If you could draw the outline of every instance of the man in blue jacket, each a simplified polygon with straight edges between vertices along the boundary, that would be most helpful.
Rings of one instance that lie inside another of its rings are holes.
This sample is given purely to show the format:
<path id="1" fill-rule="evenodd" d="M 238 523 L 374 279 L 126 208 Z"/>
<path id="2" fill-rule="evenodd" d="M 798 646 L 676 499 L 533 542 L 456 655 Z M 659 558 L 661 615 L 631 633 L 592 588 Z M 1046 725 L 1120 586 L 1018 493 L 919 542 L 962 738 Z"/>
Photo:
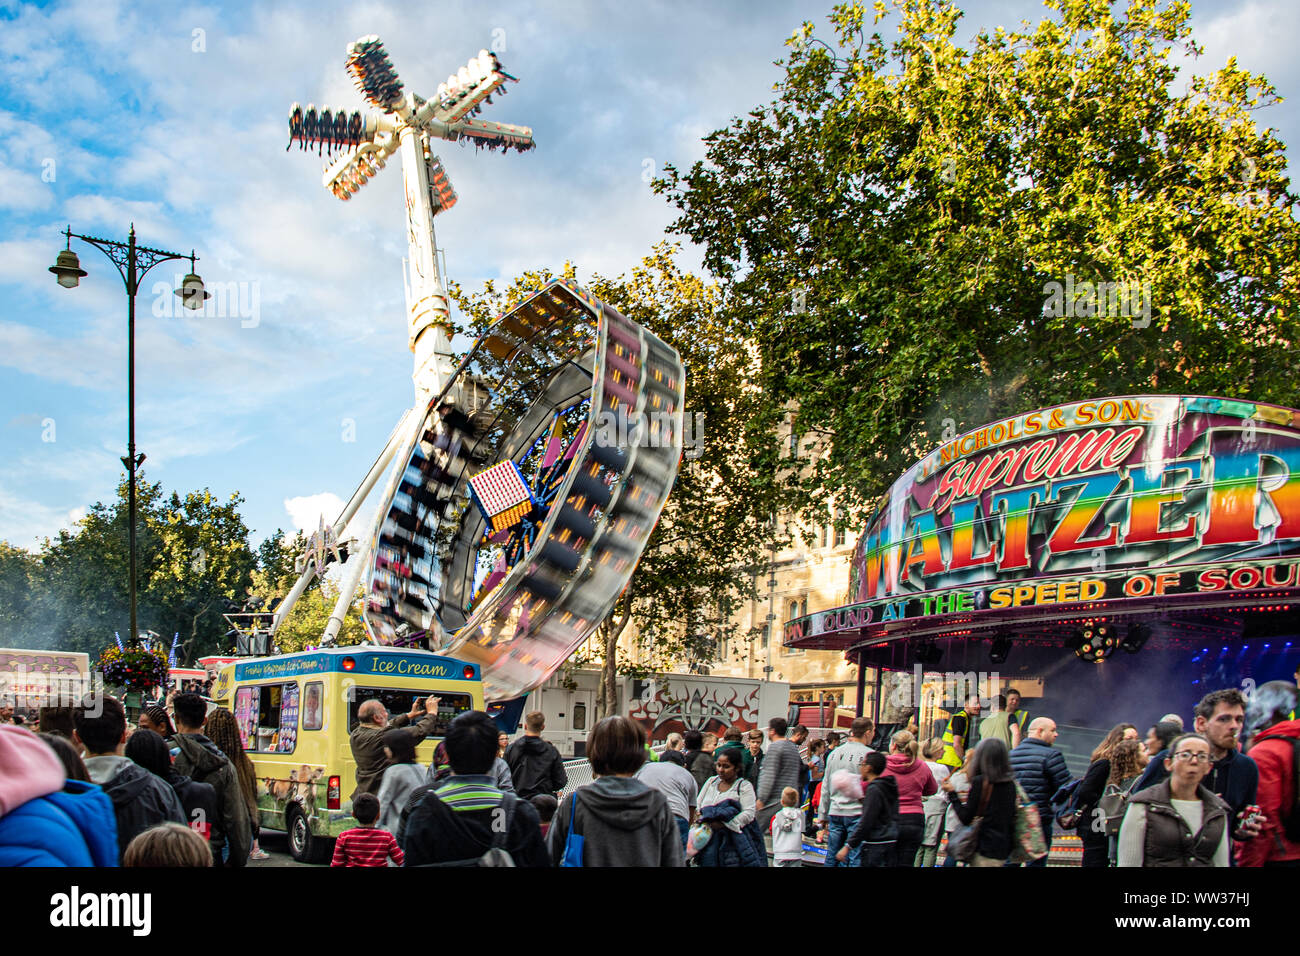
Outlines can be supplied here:
<path id="1" fill-rule="evenodd" d="M 1053 746 L 1058 734 L 1055 722 L 1049 718 L 1039 716 L 1030 723 L 1027 737 L 1011 752 L 1010 760 L 1018 782 L 1038 808 L 1049 853 L 1041 858 L 1025 865 L 1045 867 L 1050 853 L 1053 817 L 1051 799 L 1058 789 L 1070 781 L 1070 775 L 1062 753 Z"/>

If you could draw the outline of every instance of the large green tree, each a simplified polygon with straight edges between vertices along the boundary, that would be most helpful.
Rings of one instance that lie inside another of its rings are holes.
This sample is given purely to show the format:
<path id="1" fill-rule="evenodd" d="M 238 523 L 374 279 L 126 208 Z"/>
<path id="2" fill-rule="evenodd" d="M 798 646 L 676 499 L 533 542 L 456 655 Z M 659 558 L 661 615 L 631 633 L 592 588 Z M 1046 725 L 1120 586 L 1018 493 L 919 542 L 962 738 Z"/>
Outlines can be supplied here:
<path id="1" fill-rule="evenodd" d="M 257 561 L 248 543 L 248 530 L 238 510 L 244 499 L 236 493 L 223 503 L 205 489 L 182 496 L 174 492 L 158 512 L 159 550 L 148 581 L 147 594 L 156 624 L 153 629 L 166 636 L 176 632 L 181 642 L 177 659 L 189 663 L 202 654 L 217 650 L 227 629 L 222 613 L 231 601 L 242 603 Z"/>
<path id="2" fill-rule="evenodd" d="M 960 10 L 943 0 L 898 0 L 894 3 L 836 5 L 828 43 L 807 23 L 798 32 L 774 101 L 706 137 L 707 158 L 686 172 L 671 168 L 657 185 L 682 212 L 673 229 L 703 246 L 706 265 L 723 280 L 731 317 L 749 322 L 760 351 L 764 410 L 750 422 L 754 452 L 774 466 L 773 426 L 794 408 L 796 431 L 823 439 L 825 453 L 784 472 L 792 505 L 811 512 L 835 495 L 860 514 L 916 458 L 964 428 L 1048 404 L 1107 394 L 1191 391 L 1296 405 L 1300 392 L 1294 361 L 1300 237 L 1282 143 L 1256 120 L 1278 97 L 1266 78 L 1241 70 L 1234 60 L 1188 80 L 1176 66 L 1177 53 L 1196 54 L 1188 4 L 1146 0 L 1050 0 L 1041 23 L 979 31 L 970 42 L 958 42 Z M 1125 295 L 1111 299 L 1101 282 L 1117 285 Z"/>
<path id="3" fill-rule="evenodd" d="M 227 646 L 224 635 L 227 628 L 221 616 L 229 602 L 243 603 L 257 564 L 239 508 L 244 500 L 236 493 L 223 502 L 206 490 L 165 496 L 160 484 L 141 480 L 137 485 L 138 618 L 141 629 L 157 632 L 169 646 L 173 633 L 181 634 L 178 659 L 183 663 Z M 0 622 L 8 641 L 25 646 L 81 651 L 94 655 L 111 643 L 115 632 L 127 640 L 129 610 L 128 573 L 129 554 L 127 488 L 123 480 L 114 501 L 95 503 L 73 528 L 61 530 L 33 554 L 0 543 Z"/>
<path id="4" fill-rule="evenodd" d="M 773 475 L 758 468 L 745 447 L 745 426 L 760 398 L 747 384 L 753 376 L 744 326 L 727 318 L 717 287 L 679 269 L 672 244 L 663 243 L 627 274 L 612 278 L 594 276 L 583 284 L 593 293 L 679 350 L 686 370 L 685 413 L 688 418 L 685 453 L 674 488 L 637 569 L 611 614 L 596 631 L 605 673 L 598 710 L 604 714 L 612 703 L 616 672 L 634 672 L 633 662 L 617 653 L 619 636 L 633 623 L 653 665 L 663 669 L 713 660 L 719 641 L 734 636 L 733 611 L 752 589 L 752 568 L 770 534 L 768 523 L 773 493 Z M 453 286 L 452 297 L 479 329 L 508 306 L 555 278 L 548 272 L 531 272 L 519 277 L 500 290 L 491 281 L 474 294 Z M 574 277 L 573 266 L 565 266 L 565 277 Z"/>

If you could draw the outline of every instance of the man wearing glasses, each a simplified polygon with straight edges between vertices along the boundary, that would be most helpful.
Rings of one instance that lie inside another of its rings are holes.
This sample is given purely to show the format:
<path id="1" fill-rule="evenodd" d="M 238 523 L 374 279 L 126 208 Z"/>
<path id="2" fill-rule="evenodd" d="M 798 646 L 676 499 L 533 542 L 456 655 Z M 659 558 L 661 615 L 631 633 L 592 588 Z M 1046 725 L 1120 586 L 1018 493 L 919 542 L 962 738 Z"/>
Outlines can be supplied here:
<path id="1" fill-rule="evenodd" d="M 1194 730 L 1209 742 L 1210 768 L 1202 782 L 1203 786 L 1220 797 L 1231 807 L 1233 826 L 1232 837 L 1237 840 L 1253 839 L 1261 830 L 1261 821 L 1242 822 L 1242 810 L 1256 802 L 1259 776 L 1258 767 L 1252 759 L 1239 751 L 1239 738 L 1244 725 L 1246 700 L 1235 687 L 1212 692 L 1204 696 L 1195 708 Z M 1133 789 L 1134 793 L 1163 782 L 1171 772 L 1165 768 L 1165 759 L 1172 755 L 1164 751 L 1152 758 L 1143 777 Z"/>

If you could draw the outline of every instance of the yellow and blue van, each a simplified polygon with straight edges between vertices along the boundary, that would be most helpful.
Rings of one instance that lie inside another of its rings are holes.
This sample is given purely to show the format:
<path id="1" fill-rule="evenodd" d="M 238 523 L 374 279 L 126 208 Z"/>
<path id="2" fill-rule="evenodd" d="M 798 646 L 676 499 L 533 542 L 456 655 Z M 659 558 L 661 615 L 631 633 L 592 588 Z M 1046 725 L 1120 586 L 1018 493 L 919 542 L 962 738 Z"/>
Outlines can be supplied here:
<path id="1" fill-rule="evenodd" d="M 222 668 L 213 684 L 212 698 L 234 714 L 256 775 L 260 827 L 288 832 L 290 852 L 297 861 L 322 862 L 330 847 L 328 841 L 357 823 L 351 815 L 351 796 L 356 784 L 355 768 L 349 735 L 358 723 L 357 712 L 362 702 L 378 698 L 393 716 L 410 712 L 414 704 L 432 695 L 440 698 L 435 730 L 416 750 L 421 764 L 432 764 L 435 746 L 453 717 L 465 711 L 486 709 L 478 666 L 422 650 L 362 645 L 239 660 Z"/>

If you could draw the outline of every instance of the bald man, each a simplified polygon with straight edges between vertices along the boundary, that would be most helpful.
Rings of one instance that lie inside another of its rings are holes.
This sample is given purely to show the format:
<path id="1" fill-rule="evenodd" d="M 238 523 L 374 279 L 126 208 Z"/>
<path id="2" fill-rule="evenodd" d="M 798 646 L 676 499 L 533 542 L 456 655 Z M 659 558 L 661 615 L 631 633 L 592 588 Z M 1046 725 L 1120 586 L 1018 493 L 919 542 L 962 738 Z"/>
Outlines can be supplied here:
<path id="1" fill-rule="evenodd" d="M 423 719 L 412 728 L 421 741 L 435 730 L 439 697 L 431 696 L 424 700 L 416 700 L 410 713 L 390 719 L 385 705 L 378 699 L 365 700 L 358 709 L 358 725 L 350 734 L 350 745 L 356 768 L 357 787 L 352 796 L 353 801 L 361 793 L 378 793 L 382 775 L 389 762 L 383 746 L 383 735 L 389 730 L 404 727 L 423 715 Z"/>
<path id="2" fill-rule="evenodd" d="M 1037 805 L 1042 823 L 1046 843 L 1050 852 L 1053 819 L 1052 798 L 1059 789 L 1070 781 L 1071 777 L 1062 753 L 1053 746 L 1059 735 L 1054 721 L 1046 717 L 1037 717 L 1030 722 L 1027 736 L 1011 753 L 1011 764 L 1018 781 L 1030 799 Z M 1041 860 L 1030 862 L 1027 866 L 1046 866 L 1048 857 L 1044 856 Z"/>

